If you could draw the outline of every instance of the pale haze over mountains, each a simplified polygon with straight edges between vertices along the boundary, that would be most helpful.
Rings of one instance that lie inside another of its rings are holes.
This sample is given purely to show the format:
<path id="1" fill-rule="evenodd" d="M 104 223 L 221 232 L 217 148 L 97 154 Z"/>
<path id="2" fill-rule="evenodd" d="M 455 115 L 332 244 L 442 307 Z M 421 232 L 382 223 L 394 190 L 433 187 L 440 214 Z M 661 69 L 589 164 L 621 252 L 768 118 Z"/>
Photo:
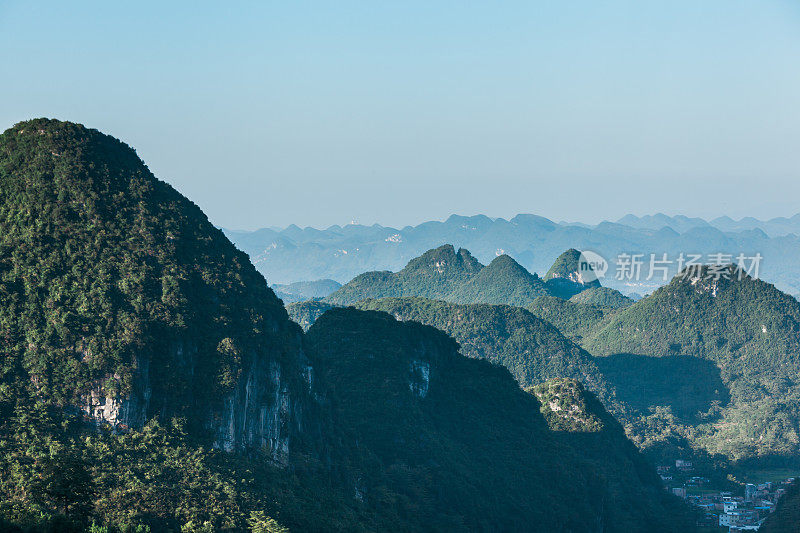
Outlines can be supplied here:
<path id="1" fill-rule="evenodd" d="M 732 263 L 740 253 L 750 257 L 761 254 L 758 276 L 792 295 L 800 292 L 800 215 L 760 220 L 750 217 L 737 220 L 723 216 L 711 220 L 659 214 L 638 217 L 631 215 L 593 225 L 576 222 L 557 222 L 532 214 L 520 214 L 510 219 L 453 215 L 444 221 L 431 221 L 401 229 L 376 224 L 371 226 L 352 224 L 321 229 L 292 225 L 285 228 L 270 227 L 250 232 L 227 230 L 226 234 L 239 248 L 246 252 L 269 283 L 287 283 L 329 278 L 343 284 L 366 270 L 399 270 L 410 260 L 427 250 L 448 243 L 469 249 L 479 261 L 486 263 L 498 255 L 508 254 L 532 272 L 543 274 L 561 252 L 569 248 L 594 251 L 605 258 L 610 265 L 602 284 L 627 293 L 645 294 L 664 284 L 678 271 L 676 258 L 681 254 L 701 254 L 705 263 L 711 254 L 730 256 Z M 619 254 L 643 254 L 644 268 L 638 279 L 617 279 Z M 649 280 L 646 269 L 651 254 L 671 261 L 665 279 L 660 271 Z"/>

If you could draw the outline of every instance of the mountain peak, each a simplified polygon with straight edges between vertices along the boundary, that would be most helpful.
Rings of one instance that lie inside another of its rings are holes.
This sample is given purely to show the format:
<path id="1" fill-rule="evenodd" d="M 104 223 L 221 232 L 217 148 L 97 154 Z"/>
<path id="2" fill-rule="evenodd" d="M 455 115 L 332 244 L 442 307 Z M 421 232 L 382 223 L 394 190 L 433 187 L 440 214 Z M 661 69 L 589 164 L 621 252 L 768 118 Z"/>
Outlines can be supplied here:
<path id="1" fill-rule="evenodd" d="M 286 375 L 301 359 L 297 332 L 277 298 L 243 252 L 238 251 L 208 219 L 198 207 L 167 184 L 157 179 L 129 146 L 112 137 L 79 124 L 48 119 L 36 119 L 19 123 L 0 136 L 0 250 L 13 250 L 15 254 L 0 254 L 0 290 L 4 301 L 20 302 L 23 307 L 0 306 L 0 321 L 12 342 L 5 353 L 17 355 L 21 380 L 15 396 L 48 395 L 57 403 L 82 408 L 90 418 L 116 426 L 139 427 L 154 415 L 191 416 L 193 430 L 214 432 L 215 443 L 226 449 L 249 447 L 264 435 L 265 428 L 256 428 L 253 414 L 274 401 L 261 390 L 234 411 L 220 411 L 223 402 L 237 399 L 249 378 L 269 382 L 269 362 L 282 365 Z M 270 343 L 283 343 L 285 356 L 280 362 Z M 26 286 L 28 278 L 36 278 L 35 296 Z M 281 457 L 284 449 L 277 445 L 264 447 Z M 47 330 L 57 323 L 57 334 Z M 59 302 L 48 307 L 39 302 Z"/>
<path id="2" fill-rule="evenodd" d="M 474 273 L 479 271 L 484 267 L 471 254 L 467 249 L 459 248 L 457 252 L 452 244 L 446 244 L 437 248 L 429 250 L 417 258 L 411 260 L 403 270 L 402 272 L 410 272 L 422 269 L 436 272 L 440 274 L 461 272 L 462 273 Z"/>
<path id="3" fill-rule="evenodd" d="M 485 268 L 488 272 L 495 273 L 501 271 L 506 271 L 513 272 L 526 277 L 531 277 L 534 279 L 538 279 L 538 275 L 535 273 L 531 273 L 510 256 L 506 254 L 501 254 L 491 261 Z"/>
<path id="4" fill-rule="evenodd" d="M 544 277 L 545 281 L 560 278 L 584 285 L 599 286 L 599 282 L 591 266 L 588 262 L 581 261 L 582 252 L 574 248 L 570 248 L 561 254 L 555 261 Z"/>

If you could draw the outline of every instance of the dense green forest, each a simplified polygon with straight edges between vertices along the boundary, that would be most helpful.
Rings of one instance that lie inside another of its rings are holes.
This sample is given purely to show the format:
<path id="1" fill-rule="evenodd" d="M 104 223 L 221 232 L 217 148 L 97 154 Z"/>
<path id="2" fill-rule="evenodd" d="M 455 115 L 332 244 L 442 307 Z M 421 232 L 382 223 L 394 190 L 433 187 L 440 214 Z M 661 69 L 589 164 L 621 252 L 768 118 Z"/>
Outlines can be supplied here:
<path id="1" fill-rule="evenodd" d="M 285 353 L 299 347 L 300 333 L 287 322 L 285 310 L 243 253 L 235 249 L 219 230 L 213 227 L 200 209 L 163 182 L 154 179 L 132 150 L 118 140 L 67 122 L 37 120 L 19 124 L 3 134 L 0 156 L 0 316 L 5 354 L 1 369 L 0 405 L 9 410 L 23 397 L 45 397 L 60 405 L 85 405 L 88 390 L 102 397 L 139 394 L 134 385 L 136 374 L 148 368 L 150 402 L 129 417 L 142 418 L 165 410 L 183 416 L 214 408 L 232 390 L 240 374 L 258 358 L 273 358 L 288 366 L 296 362 Z"/>
<path id="2" fill-rule="evenodd" d="M 481 304 L 463 305 L 422 298 L 385 298 L 374 300 L 365 300 L 356 305 L 360 308 L 384 311 L 403 321 L 414 321 L 433 326 L 447 333 L 460 344 L 462 352 L 469 357 L 485 359 L 506 366 L 524 388 L 536 385 L 553 378 L 575 378 L 595 392 L 611 400 L 613 396 L 592 356 L 580 347 L 563 336 L 554 326 L 523 309 L 511 306 Z"/>
<path id="3" fill-rule="evenodd" d="M 634 303 L 633 300 L 625 296 L 617 290 L 606 287 L 591 287 L 574 295 L 569 299 L 571 302 L 605 308 L 619 308 L 626 307 Z"/>
<path id="4" fill-rule="evenodd" d="M 601 424 L 588 444 L 584 428 L 551 428 L 535 395 L 522 390 L 506 368 L 460 355 L 456 341 L 431 326 L 398 322 L 386 313 L 330 309 L 304 334 L 242 252 L 237 251 L 196 206 L 151 174 L 130 147 L 97 131 L 72 123 L 40 119 L 18 124 L 0 136 L 0 337 L 3 345 L 0 392 L 0 527 L 12 531 L 144 532 L 149 531 L 491 531 L 527 529 L 537 531 L 688 531 L 693 520 L 683 504 L 662 490 L 657 475 L 601 410 L 591 410 Z M 431 296 L 441 296 L 482 268 L 463 250 L 452 269 L 434 257 Z M 571 397 L 579 410 L 593 402 L 580 391 Z M 537 322 L 543 339 L 556 334 Z M 573 348 L 562 357 L 580 357 Z"/>
<path id="5" fill-rule="evenodd" d="M 592 334 L 598 326 L 615 314 L 617 309 L 610 307 L 602 307 L 575 301 L 576 295 L 568 300 L 550 295 L 546 295 L 536 298 L 524 307 L 533 314 L 557 327 L 562 333 L 571 339 L 580 343 L 583 338 Z M 589 288 L 586 292 L 593 290 Z"/>
<path id="6" fill-rule="evenodd" d="M 622 310 L 584 339 L 583 344 L 594 355 L 629 353 L 661 357 L 698 358 L 711 362 L 718 370 L 721 400 L 729 396 L 731 402 L 718 404 L 706 414 L 707 422 L 698 426 L 691 438 L 694 443 L 712 453 L 722 453 L 733 459 L 760 457 L 781 457 L 794 460 L 800 451 L 800 388 L 797 383 L 800 372 L 800 303 L 765 282 L 742 275 L 731 267 L 718 279 L 713 279 L 706 267 L 696 275 L 679 276 L 650 296 Z"/>
<path id="7" fill-rule="evenodd" d="M 335 306 L 326 302 L 315 300 L 309 300 L 288 304 L 286 308 L 289 315 L 292 320 L 302 327 L 304 331 L 309 329 L 318 318 L 324 313 Z"/>

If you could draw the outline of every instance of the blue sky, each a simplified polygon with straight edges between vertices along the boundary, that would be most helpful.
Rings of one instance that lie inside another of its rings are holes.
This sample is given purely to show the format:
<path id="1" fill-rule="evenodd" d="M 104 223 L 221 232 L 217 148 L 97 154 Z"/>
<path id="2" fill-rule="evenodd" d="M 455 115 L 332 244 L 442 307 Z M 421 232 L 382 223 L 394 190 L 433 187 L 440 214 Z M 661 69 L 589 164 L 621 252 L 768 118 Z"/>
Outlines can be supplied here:
<path id="1" fill-rule="evenodd" d="M 711 217 L 721 215 L 771 217 L 800 212 L 800 3 L 793 0 L 733 0 L 493 2 L 135 2 L 31 2 L 0 0 L 0 125 L 4 128 L 27 118 L 45 116 L 80 122 L 111 134 L 134 146 L 153 172 L 199 204 L 216 224 L 238 229 L 291 224 L 323 226 L 352 221 L 402 226 L 455 213 L 506 216 L 528 211 L 559 220 L 595 221 L 656 212 Z"/>

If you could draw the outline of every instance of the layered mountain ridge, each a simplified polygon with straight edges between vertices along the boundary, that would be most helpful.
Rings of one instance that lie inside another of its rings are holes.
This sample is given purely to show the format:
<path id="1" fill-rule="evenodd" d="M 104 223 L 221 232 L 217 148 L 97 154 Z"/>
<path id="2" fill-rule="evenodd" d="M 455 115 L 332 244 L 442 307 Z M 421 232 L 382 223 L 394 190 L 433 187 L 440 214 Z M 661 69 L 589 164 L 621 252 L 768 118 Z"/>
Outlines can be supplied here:
<path id="1" fill-rule="evenodd" d="M 347 305 L 369 298 L 394 297 L 420 297 L 444 300 L 456 303 L 482 303 L 524 306 L 540 297 L 552 294 L 567 298 L 589 288 L 599 287 L 599 282 L 584 283 L 571 278 L 554 276 L 546 283 L 535 274 L 529 272 L 508 255 L 500 255 L 485 266 L 478 262 L 469 251 L 462 248 L 457 250 L 449 243 L 427 251 L 419 257 L 412 260 L 399 272 L 367 272 L 356 277 L 326 298 L 327 302 L 337 305 Z"/>
<path id="2" fill-rule="evenodd" d="M 797 223 L 799 216 L 762 221 L 743 219 L 739 222 L 723 218 L 703 223 L 684 217 L 655 216 L 641 221 L 633 216 L 594 225 L 557 223 L 536 215 L 518 215 L 510 219 L 454 215 L 443 221 L 432 221 L 402 228 L 357 225 L 335 226 L 324 229 L 291 227 L 285 228 L 267 228 L 253 232 L 225 231 L 229 238 L 250 256 L 256 266 L 270 281 L 284 283 L 330 277 L 343 284 L 365 271 L 398 271 L 412 259 L 444 243 L 467 249 L 485 265 L 499 255 L 509 255 L 531 272 L 546 272 L 558 255 L 570 248 L 593 251 L 605 258 L 611 266 L 603 284 L 628 294 L 632 292 L 643 294 L 651 292 L 679 272 L 677 265 L 672 263 L 666 281 L 659 277 L 647 280 L 646 275 L 634 282 L 616 279 L 614 262 L 622 254 L 641 253 L 647 261 L 652 253 L 660 259 L 665 253 L 673 261 L 682 253 L 749 255 L 760 252 L 764 258 L 760 275 L 791 295 L 800 293 L 800 229 Z"/>

